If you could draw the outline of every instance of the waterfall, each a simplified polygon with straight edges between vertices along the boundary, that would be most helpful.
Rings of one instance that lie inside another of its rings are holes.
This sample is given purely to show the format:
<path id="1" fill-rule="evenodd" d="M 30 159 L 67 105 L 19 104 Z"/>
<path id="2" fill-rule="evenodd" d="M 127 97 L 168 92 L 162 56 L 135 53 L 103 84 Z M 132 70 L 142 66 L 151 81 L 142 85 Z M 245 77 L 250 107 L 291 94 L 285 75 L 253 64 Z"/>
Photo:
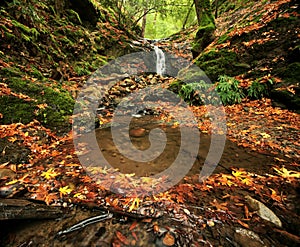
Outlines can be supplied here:
<path id="1" fill-rule="evenodd" d="M 156 73 L 160 75 L 163 75 L 165 72 L 166 67 L 165 62 L 165 56 L 164 52 L 159 48 L 160 47 L 154 46 L 154 50 L 156 54 Z"/>

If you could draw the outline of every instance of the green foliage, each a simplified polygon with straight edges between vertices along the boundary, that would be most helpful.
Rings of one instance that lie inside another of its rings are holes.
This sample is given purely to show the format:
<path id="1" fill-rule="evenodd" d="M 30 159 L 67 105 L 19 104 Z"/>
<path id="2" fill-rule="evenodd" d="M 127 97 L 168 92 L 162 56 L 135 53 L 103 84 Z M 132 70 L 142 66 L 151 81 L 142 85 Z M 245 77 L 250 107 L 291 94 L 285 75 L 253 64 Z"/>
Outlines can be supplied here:
<path id="1" fill-rule="evenodd" d="M 156 39 L 165 38 L 173 34 L 178 32 L 184 28 L 188 27 L 192 25 L 196 24 L 196 15 L 195 8 L 191 5 L 191 1 L 185 0 L 181 1 L 172 1 L 165 6 L 163 11 L 156 11 L 152 13 L 150 12 L 147 16 L 146 28 L 145 33 L 145 37 L 152 39 Z"/>
<path id="2" fill-rule="evenodd" d="M 19 29 L 24 32 L 21 32 L 21 36 L 24 40 L 28 42 L 37 40 L 37 39 L 40 34 L 37 30 L 36 28 L 29 28 L 28 26 L 24 25 L 21 23 L 15 20 L 11 20 L 13 21 L 11 22 L 15 27 L 19 28 Z"/>
<path id="3" fill-rule="evenodd" d="M 152 39 L 164 38 L 181 30 L 183 26 L 187 27 L 195 23 L 195 9 L 191 6 L 192 2 L 189 0 L 135 0 L 131 1 L 107 0 L 100 0 L 100 3 L 104 6 L 113 8 L 116 17 L 118 21 L 129 29 L 135 30 L 138 25 L 141 26 L 144 15 L 146 15 L 146 24 L 145 37 Z"/>
<path id="4" fill-rule="evenodd" d="M 73 16 L 76 18 L 74 19 L 77 19 L 80 25 L 81 24 L 82 24 L 81 18 L 80 18 L 79 14 L 75 11 L 71 9 L 69 10 L 68 11 L 70 15 L 70 17 L 69 18 Z"/>
<path id="5" fill-rule="evenodd" d="M 209 84 L 203 81 L 198 82 L 183 84 L 181 88 L 179 91 L 179 96 L 185 100 L 188 103 L 192 105 L 200 105 L 204 104 L 204 97 L 206 97 L 205 93 L 207 90 L 207 89 L 211 87 L 211 84 Z"/>
<path id="6" fill-rule="evenodd" d="M 247 90 L 247 94 L 250 98 L 255 99 L 259 99 L 263 97 L 268 94 L 268 85 L 264 83 L 264 84 L 257 81 L 254 81 L 251 85 Z"/>
<path id="7" fill-rule="evenodd" d="M 218 38 L 217 44 L 221 44 L 225 42 L 225 41 L 229 39 L 229 38 L 228 34 L 224 34 Z"/>
<path id="8" fill-rule="evenodd" d="M 240 103 L 241 101 L 245 96 L 242 90 L 239 86 L 239 81 L 232 77 L 231 77 L 224 75 L 223 76 L 219 76 L 219 81 L 216 87 L 216 89 L 219 94 L 221 100 L 224 105 L 229 105 L 237 103 Z"/>
<path id="9" fill-rule="evenodd" d="M 180 80 L 176 80 L 170 85 L 169 89 L 176 93 L 187 103 L 191 105 L 195 105 L 212 104 L 216 103 L 217 101 L 213 94 L 213 90 L 210 90 L 214 85 L 211 84 L 204 81 L 205 80 L 200 80 L 199 82 L 195 82 L 187 83 Z"/>

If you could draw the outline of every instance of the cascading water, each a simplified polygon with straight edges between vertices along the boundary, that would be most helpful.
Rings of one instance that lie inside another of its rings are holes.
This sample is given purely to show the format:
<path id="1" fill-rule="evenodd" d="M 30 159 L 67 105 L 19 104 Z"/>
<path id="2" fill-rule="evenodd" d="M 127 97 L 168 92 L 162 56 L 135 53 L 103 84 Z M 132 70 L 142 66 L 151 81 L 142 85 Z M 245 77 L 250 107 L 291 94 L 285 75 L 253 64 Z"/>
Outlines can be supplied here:
<path id="1" fill-rule="evenodd" d="M 165 60 L 165 56 L 164 52 L 159 48 L 160 47 L 154 46 L 154 50 L 156 54 L 156 73 L 160 75 L 163 75 L 165 72 L 166 66 L 165 62 L 166 58 Z"/>

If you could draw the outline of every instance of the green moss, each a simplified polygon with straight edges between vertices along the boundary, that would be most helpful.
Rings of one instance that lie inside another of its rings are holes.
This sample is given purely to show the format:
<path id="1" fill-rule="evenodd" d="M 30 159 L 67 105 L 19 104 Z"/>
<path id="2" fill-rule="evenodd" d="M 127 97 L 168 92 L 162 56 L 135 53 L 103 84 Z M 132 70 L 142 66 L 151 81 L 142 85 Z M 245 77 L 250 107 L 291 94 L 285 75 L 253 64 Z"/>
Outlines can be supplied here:
<path id="1" fill-rule="evenodd" d="M 35 116 L 34 115 L 35 106 L 34 102 L 28 101 L 14 97 L 5 95 L 0 97 L 0 112 L 2 113 L 3 117 L 4 118 L 0 118 L 0 123 L 3 124 L 10 124 L 16 122 L 21 122 L 25 124 L 26 124 L 33 120 Z"/>
<path id="2" fill-rule="evenodd" d="M 74 101 L 69 93 L 58 88 L 55 89 L 50 87 L 45 86 L 42 84 L 35 84 L 29 81 L 23 80 L 19 78 L 13 77 L 15 78 L 10 78 L 7 82 L 12 91 L 18 93 L 22 93 L 31 97 L 37 101 L 30 104 L 31 109 L 32 110 L 28 112 L 32 112 L 38 108 L 34 107 L 39 104 L 47 104 L 47 107 L 44 109 L 40 109 L 36 111 L 36 115 L 31 114 L 27 117 L 21 118 L 21 122 L 24 118 L 27 121 L 31 121 L 36 117 L 40 121 L 46 126 L 52 129 L 56 129 L 61 126 L 69 126 L 68 118 L 73 112 Z M 20 106 L 14 106 L 13 101 L 12 104 L 11 109 L 19 107 Z M 19 117 L 15 118 L 14 116 L 13 120 L 19 121 Z M 14 112 L 12 110 L 11 114 Z"/>
<path id="3" fill-rule="evenodd" d="M 240 74 L 240 73 L 245 71 L 246 69 L 240 66 L 239 65 L 237 54 L 231 51 L 223 50 L 216 50 L 214 49 L 209 51 L 202 54 L 199 58 L 196 63 L 207 75 L 214 83 L 217 80 L 220 75 L 224 75 L 225 74 L 229 76 L 234 76 Z"/>
<path id="4" fill-rule="evenodd" d="M 203 0 L 200 16 L 200 20 L 199 27 L 196 34 L 195 40 L 193 45 L 192 50 L 194 57 L 195 57 L 203 51 L 205 47 L 206 47 L 213 41 L 214 37 L 214 31 L 216 28 L 214 18 L 212 14 L 210 2 L 209 0 L 205 0 L 204 2 Z"/>
<path id="5" fill-rule="evenodd" d="M 217 44 L 221 44 L 226 42 L 224 41 L 227 41 L 229 38 L 228 34 L 224 34 L 218 38 Z"/>

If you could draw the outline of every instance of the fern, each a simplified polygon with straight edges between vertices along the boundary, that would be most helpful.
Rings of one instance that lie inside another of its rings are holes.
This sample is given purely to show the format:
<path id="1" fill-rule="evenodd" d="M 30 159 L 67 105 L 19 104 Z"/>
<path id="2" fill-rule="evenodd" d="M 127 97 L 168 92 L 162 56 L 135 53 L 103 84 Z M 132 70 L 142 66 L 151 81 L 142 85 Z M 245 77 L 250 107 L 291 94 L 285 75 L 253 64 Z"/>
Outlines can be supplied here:
<path id="1" fill-rule="evenodd" d="M 206 94 L 207 89 L 211 87 L 211 83 L 210 85 L 202 80 L 199 82 L 188 83 L 183 85 L 182 85 L 178 92 L 179 96 L 192 105 L 199 105 L 204 104 L 204 99 L 207 95 Z"/>
<path id="2" fill-rule="evenodd" d="M 255 99 L 259 99 L 263 97 L 268 95 L 268 89 L 273 83 L 272 79 L 270 79 L 263 83 L 262 83 L 257 80 L 253 82 L 252 83 L 250 87 L 248 87 L 247 94 L 250 98 Z"/>
<path id="3" fill-rule="evenodd" d="M 234 104 L 236 103 L 240 103 L 245 96 L 243 92 L 239 86 L 239 81 L 232 77 L 231 77 L 224 75 L 219 77 L 219 81 L 217 85 L 216 89 L 219 94 L 221 100 L 223 104 L 228 105 Z"/>

